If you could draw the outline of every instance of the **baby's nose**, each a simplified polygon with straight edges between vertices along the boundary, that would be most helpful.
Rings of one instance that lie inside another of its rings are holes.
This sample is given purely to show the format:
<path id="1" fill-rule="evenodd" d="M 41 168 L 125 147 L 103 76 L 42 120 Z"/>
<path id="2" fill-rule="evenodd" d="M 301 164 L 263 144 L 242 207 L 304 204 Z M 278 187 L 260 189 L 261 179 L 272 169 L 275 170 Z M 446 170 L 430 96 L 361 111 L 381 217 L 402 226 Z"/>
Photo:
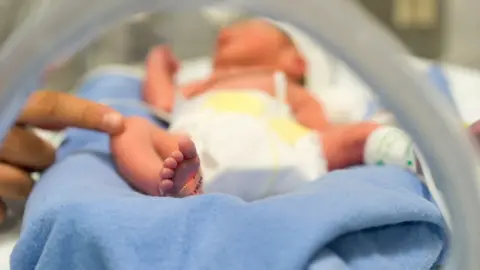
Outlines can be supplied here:
<path id="1" fill-rule="evenodd" d="M 231 35 L 229 31 L 225 29 L 219 32 L 217 39 L 217 46 L 220 46 L 225 44 L 229 40 Z"/>

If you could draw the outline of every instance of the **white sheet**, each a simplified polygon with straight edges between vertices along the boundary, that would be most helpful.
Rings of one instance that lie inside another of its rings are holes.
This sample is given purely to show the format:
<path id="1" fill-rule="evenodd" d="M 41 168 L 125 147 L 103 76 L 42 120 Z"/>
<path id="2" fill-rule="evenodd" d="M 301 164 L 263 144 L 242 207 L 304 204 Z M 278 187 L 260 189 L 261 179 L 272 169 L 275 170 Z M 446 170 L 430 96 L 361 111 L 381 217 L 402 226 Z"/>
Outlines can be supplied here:
<path id="1" fill-rule="evenodd" d="M 320 98 L 331 103 L 326 105 L 333 110 L 348 116 L 348 120 L 353 121 L 360 120 L 365 114 L 367 109 L 367 105 L 373 98 L 370 88 L 346 67 L 340 63 L 335 72 L 338 79 L 331 84 L 328 89 L 321 89 L 323 90 L 314 89 Z M 466 124 L 470 124 L 480 119 L 480 71 L 474 70 L 452 65 L 444 64 L 442 67 L 445 73 L 453 97 L 460 114 Z M 412 65 L 426 72 L 432 65 L 429 61 L 414 59 Z"/>

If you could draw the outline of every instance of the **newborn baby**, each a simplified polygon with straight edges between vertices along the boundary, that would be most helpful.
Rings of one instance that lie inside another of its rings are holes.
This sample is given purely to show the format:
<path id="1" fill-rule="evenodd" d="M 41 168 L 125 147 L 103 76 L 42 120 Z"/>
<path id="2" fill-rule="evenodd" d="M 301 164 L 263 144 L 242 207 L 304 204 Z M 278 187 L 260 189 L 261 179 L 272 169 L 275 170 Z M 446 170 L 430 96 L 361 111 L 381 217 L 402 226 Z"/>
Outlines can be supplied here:
<path id="1" fill-rule="evenodd" d="M 288 35 L 266 20 L 246 20 L 227 27 L 218 35 L 213 64 L 213 72 L 207 79 L 178 87 L 174 83 L 174 76 L 179 66 L 167 47 L 159 47 L 152 50 L 147 60 L 147 76 L 144 92 L 144 100 L 160 110 L 173 113 L 172 122 L 169 131 L 162 130 L 139 118 L 131 118 L 127 120 L 126 132 L 111 139 L 112 152 L 121 172 L 135 189 L 150 195 L 159 196 L 165 195 L 182 197 L 202 192 L 202 175 L 206 182 L 226 172 L 230 179 L 234 178 L 235 171 L 265 171 L 264 177 L 256 177 L 254 185 L 246 188 L 260 190 L 256 197 L 261 197 L 270 181 L 283 186 L 285 190 L 277 190 L 269 193 L 281 193 L 303 181 L 311 181 L 328 171 L 366 163 L 371 164 L 395 164 L 417 171 L 417 163 L 410 140 L 399 130 L 368 122 L 349 125 L 335 125 L 328 122 L 322 106 L 304 87 L 306 65 L 302 55 Z M 246 180 L 248 176 L 239 173 Z"/>

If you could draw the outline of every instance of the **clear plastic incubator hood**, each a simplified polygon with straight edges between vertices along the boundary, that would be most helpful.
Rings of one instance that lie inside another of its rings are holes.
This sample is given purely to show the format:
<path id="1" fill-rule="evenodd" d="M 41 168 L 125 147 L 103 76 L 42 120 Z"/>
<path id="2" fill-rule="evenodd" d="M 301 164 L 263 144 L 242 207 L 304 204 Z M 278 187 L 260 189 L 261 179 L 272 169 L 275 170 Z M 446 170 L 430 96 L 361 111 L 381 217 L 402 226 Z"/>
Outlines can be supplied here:
<path id="1" fill-rule="evenodd" d="M 77 50 L 95 37 L 106 28 L 126 17 L 141 12 L 163 10 L 196 9 L 206 5 L 225 4 L 254 13 L 290 22 L 303 29 L 351 67 L 376 93 L 387 107 L 396 115 L 401 126 L 412 136 L 430 169 L 436 184 L 445 199 L 451 221 L 451 248 L 446 269 L 463 270 L 480 269 L 480 213 L 479 189 L 480 169 L 475 148 L 469 141 L 460 120 L 449 103 L 434 90 L 427 80 L 410 67 L 406 51 L 376 23 L 350 1 L 346 0 L 325 1 L 305 0 L 241 0 L 225 3 L 203 0 L 86 0 L 80 1 L 68 0 L 45 1 L 10 37 L 0 50 L 0 139 L 4 137 L 27 98 L 36 88 L 36 83 L 43 68 L 60 54 Z"/>

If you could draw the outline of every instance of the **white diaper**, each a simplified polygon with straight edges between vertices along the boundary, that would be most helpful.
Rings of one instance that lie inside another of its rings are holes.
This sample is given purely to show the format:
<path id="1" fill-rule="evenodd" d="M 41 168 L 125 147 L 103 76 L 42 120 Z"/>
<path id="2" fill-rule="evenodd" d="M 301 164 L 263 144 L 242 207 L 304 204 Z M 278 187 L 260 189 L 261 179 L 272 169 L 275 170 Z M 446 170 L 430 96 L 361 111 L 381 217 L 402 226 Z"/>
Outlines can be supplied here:
<path id="1" fill-rule="evenodd" d="M 197 147 L 199 154 L 206 192 L 218 192 L 236 195 L 246 200 L 254 200 L 277 194 L 289 192 L 305 182 L 314 180 L 326 172 L 326 165 L 323 157 L 318 134 L 298 124 L 291 115 L 288 106 L 283 103 L 285 99 L 285 92 L 277 94 L 277 99 L 261 91 L 255 90 L 228 91 L 222 90 L 212 90 L 205 94 L 190 100 L 182 102 L 180 106 L 175 108 L 172 118 L 171 132 L 186 132 L 191 136 Z M 287 89 L 281 83 L 277 83 L 280 89 Z"/>

